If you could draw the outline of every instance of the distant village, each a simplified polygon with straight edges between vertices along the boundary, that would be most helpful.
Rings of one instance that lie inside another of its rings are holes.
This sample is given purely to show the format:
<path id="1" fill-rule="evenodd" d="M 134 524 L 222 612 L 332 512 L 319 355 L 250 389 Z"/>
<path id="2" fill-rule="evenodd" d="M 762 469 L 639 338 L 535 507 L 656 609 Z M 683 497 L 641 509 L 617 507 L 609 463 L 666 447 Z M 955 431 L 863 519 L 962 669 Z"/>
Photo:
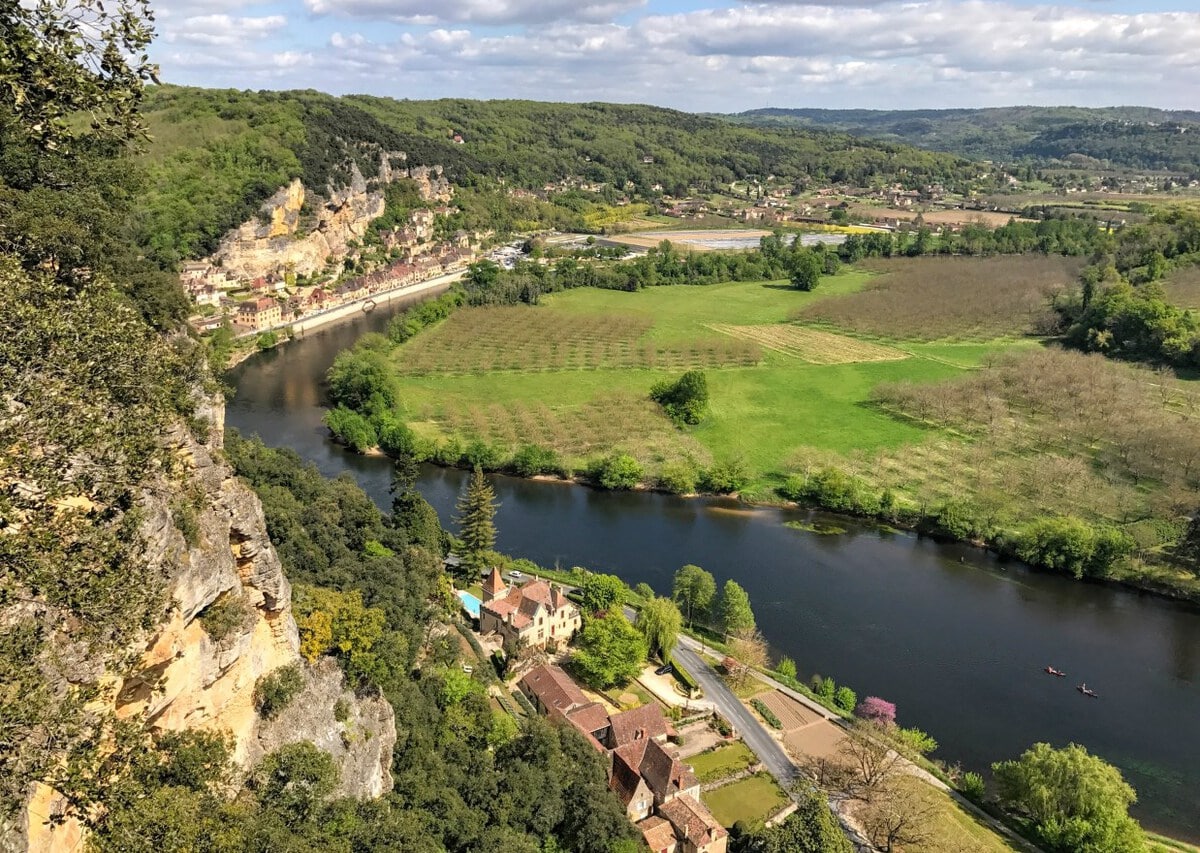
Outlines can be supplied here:
<path id="1" fill-rule="evenodd" d="M 460 230 L 449 240 L 436 240 L 437 218 L 452 215 L 456 210 L 446 205 L 412 211 L 405 226 L 382 234 L 383 250 L 393 261 L 367 274 L 338 278 L 334 271 L 305 278 L 286 271 L 273 272 L 250 279 L 235 277 L 214 261 L 187 262 L 181 266 L 181 285 L 199 311 L 190 321 L 198 332 L 212 331 L 228 321 L 238 336 L 279 328 L 324 313 L 338 307 L 369 300 L 373 296 L 461 270 L 474 260 L 479 238 Z"/>

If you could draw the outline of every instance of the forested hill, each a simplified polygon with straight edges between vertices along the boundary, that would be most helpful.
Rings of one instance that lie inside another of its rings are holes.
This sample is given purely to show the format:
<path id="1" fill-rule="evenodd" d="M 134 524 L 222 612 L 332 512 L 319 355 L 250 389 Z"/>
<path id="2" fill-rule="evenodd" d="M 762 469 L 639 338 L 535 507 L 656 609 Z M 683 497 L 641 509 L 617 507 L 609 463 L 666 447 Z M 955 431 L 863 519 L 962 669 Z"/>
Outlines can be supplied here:
<path id="1" fill-rule="evenodd" d="M 820 128 L 849 133 L 858 136 L 953 153 L 963 157 L 1011 162 L 1016 161 L 1079 163 L 1080 158 L 1091 158 L 1119 167 L 1175 171 L 1190 174 L 1200 172 L 1200 111 L 1171 111 L 1138 107 L 1093 108 L 1024 106 L 986 109 L 894 110 L 757 109 L 730 116 L 736 122 L 767 128 Z"/>
<path id="2" fill-rule="evenodd" d="M 650 106 L 459 100 L 413 101 L 361 96 L 335 97 L 313 91 L 247 92 L 163 86 L 149 89 L 145 109 L 152 140 L 146 153 L 151 179 L 143 195 L 138 225 L 141 242 L 165 264 L 211 250 L 223 232 L 253 215 L 259 204 L 281 185 L 298 176 L 313 190 L 345 181 L 348 159 L 355 157 L 368 178 L 377 167 L 380 149 L 406 152 L 410 165 L 444 165 L 451 180 L 460 185 L 497 184 L 540 190 L 546 183 L 572 177 L 605 184 L 615 198 L 632 182 L 636 194 L 677 193 L 720 186 L 748 175 L 773 175 L 804 181 L 940 183 L 951 185 L 977 175 L 978 167 L 959 158 L 891 143 L 879 143 L 821 129 L 757 128 Z"/>

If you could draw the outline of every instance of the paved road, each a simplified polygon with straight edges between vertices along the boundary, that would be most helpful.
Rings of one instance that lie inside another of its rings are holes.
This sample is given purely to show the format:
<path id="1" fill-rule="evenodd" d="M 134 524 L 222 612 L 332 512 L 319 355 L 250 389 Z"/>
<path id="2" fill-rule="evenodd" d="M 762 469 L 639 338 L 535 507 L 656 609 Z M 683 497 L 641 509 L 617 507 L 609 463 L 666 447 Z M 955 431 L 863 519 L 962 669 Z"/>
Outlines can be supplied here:
<path id="1" fill-rule="evenodd" d="M 704 690 L 705 697 L 713 702 L 725 718 L 733 724 L 746 743 L 758 757 L 768 771 L 788 790 L 799 773 L 780 743 L 775 740 L 726 685 L 713 669 L 692 650 L 696 644 L 682 635 L 673 654 L 696 679 Z"/>

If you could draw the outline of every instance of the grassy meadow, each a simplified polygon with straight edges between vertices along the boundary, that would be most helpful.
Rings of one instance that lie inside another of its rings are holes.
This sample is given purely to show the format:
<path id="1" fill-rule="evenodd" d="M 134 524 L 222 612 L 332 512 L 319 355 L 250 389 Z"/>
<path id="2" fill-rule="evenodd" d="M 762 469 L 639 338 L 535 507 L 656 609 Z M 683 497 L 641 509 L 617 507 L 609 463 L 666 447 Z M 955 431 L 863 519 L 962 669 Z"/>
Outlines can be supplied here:
<path id="1" fill-rule="evenodd" d="M 1198 498 L 1194 485 L 1200 465 L 1200 395 L 1191 384 L 1164 373 L 1052 347 L 1036 336 L 1049 293 L 1075 273 L 1075 262 L 1056 257 L 1026 256 L 1000 259 L 932 258 L 879 261 L 823 278 L 815 292 L 800 292 L 779 281 L 646 288 L 635 292 L 582 288 L 545 296 L 539 306 L 465 307 L 390 353 L 400 384 L 401 416 L 421 438 L 436 444 L 485 442 L 508 456 L 529 443 L 552 449 L 566 468 L 579 471 L 616 450 L 637 458 L 649 483 L 674 471 L 737 462 L 748 476 L 742 497 L 766 501 L 833 468 L 850 476 L 860 493 L 888 494 L 896 509 L 935 519 L 959 538 L 990 541 L 1042 519 L 1068 516 L 1127 534 L 1134 550 L 1111 574 L 1200 595 L 1200 580 L 1170 551 Z M 709 413 L 699 425 L 680 429 L 648 398 L 652 385 L 693 368 L 704 369 L 710 393 Z"/>
<path id="2" fill-rule="evenodd" d="M 766 496 L 798 446 L 840 453 L 896 448 L 925 439 L 931 428 L 897 418 L 869 404 L 872 389 L 880 383 L 904 380 L 934 381 L 955 376 L 976 365 L 993 347 L 974 342 L 933 345 L 913 341 L 891 345 L 791 323 L 788 316 L 810 304 L 859 291 L 873 274 L 850 269 L 823 282 L 819 292 L 801 293 L 780 282 L 732 283 L 712 286 L 651 288 L 632 293 L 582 288 L 545 297 L 541 305 L 464 309 L 395 350 L 391 356 L 402 381 L 403 416 L 420 436 L 431 439 L 483 440 L 513 451 L 525 442 L 552 447 L 572 466 L 580 469 L 595 455 L 618 449 L 637 457 L 651 475 L 664 463 L 690 459 L 701 465 L 738 458 L 747 466 L 754 481 L 750 490 Z M 679 431 L 647 397 L 651 385 L 693 367 L 705 369 L 711 393 L 710 415 L 697 428 Z"/>

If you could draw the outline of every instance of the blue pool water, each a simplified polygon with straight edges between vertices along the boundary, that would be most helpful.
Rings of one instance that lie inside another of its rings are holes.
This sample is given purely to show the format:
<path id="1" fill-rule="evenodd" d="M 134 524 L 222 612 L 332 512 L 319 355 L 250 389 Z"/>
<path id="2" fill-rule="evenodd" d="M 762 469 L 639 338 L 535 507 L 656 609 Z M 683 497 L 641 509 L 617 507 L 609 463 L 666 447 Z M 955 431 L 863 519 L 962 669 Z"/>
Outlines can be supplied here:
<path id="1" fill-rule="evenodd" d="M 480 615 L 480 610 L 481 600 L 469 592 L 463 591 L 458 591 L 457 594 L 462 603 L 463 607 L 473 619 L 478 619 Z"/>

